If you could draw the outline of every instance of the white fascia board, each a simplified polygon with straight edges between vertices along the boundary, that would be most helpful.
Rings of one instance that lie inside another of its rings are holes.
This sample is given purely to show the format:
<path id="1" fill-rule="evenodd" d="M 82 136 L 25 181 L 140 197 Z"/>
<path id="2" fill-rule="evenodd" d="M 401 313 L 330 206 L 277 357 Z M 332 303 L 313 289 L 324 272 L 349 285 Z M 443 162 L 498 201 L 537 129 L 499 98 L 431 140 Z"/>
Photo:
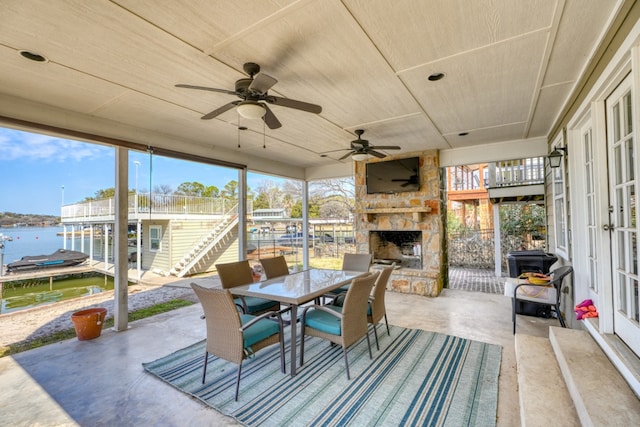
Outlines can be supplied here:
<path id="1" fill-rule="evenodd" d="M 487 163 L 506 160 L 511 160 L 529 158 L 543 156 L 547 156 L 548 152 L 548 143 L 546 137 L 541 137 L 495 143 L 484 144 L 476 146 L 439 150 L 439 162 L 441 167 Z"/>

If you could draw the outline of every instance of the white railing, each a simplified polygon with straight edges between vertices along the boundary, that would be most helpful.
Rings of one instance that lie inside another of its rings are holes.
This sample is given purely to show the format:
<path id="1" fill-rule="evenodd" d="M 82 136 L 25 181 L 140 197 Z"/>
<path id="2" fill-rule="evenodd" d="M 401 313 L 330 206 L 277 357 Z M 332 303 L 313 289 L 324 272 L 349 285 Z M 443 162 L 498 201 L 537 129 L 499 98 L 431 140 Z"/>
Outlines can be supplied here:
<path id="1" fill-rule="evenodd" d="M 534 157 L 525 159 L 497 162 L 489 165 L 489 188 L 518 186 L 527 185 L 540 184 L 544 183 L 544 157 Z"/>
<path id="2" fill-rule="evenodd" d="M 237 201 L 222 198 L 200 197 L 177 195 L 140 193 L 128 195 L 128 208 L 129 218 L 147 217 L 154 214 L 163 215 L 228 215 L 232 209 L 237 209 Z M 78 220 L 83 219 L 85 220 L 114 217 L 115 213 L 115 205 L 114 198 L 95 200 L 62 206 L 61 213 L 61 221 Z M 249 209 L 252 205 L 251 201 L 247 201 Z"/>

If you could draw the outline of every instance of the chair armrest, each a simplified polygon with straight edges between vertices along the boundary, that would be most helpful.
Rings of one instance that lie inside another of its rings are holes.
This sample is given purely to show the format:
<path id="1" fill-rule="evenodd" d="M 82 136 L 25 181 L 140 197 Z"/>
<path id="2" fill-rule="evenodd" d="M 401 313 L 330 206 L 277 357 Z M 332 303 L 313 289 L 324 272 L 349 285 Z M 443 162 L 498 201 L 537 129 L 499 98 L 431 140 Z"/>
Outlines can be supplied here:
<path id="1" fill-rule="evenodd" d="M 305 315 L 306 317 L 306 313 L 309 309 L 313 308 L 317 310 L 323 311 L 332 315 L 340 319 L 344 316 L 340 313 L 325 307 L 326 306 L 318 305 L 315 304 L 304 308 L 302 315 L 304 319 Z"/>
<path id="2" fill-rule="evenodd" d="M 246 314 L 248 313 L 248 309 L 244 296 L 240 295 L 236 295 L 232 294 L 233 298 L 238 298 L 242 301 L 242 305 L 240 306 L 237 304 L 235 305 L 239 306 L 240 309 L 241 307 L 242 312 Z"/>
<path id="3" fill-rule="evenodd" d="M 268 311 L 256 317 L 247 323 L 241 326 L 240 330 L 243 331 L 255 324 L 261 320 L 269 318 L 274 317 L 278 318 L 280 323 L 282 323 L 282 321 L 280 313 L 275 311 Z"/>

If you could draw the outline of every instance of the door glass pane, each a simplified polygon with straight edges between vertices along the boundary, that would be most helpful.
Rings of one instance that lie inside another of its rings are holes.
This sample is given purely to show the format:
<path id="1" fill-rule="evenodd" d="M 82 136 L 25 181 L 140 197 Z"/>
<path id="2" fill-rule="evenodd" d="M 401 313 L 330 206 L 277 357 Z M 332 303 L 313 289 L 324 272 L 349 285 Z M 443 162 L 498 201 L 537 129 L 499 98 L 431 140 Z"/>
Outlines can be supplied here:
<path id="1" fill-rule="evenodd" d="M 623 188 L 618 188 L 616 191 L 615 211 L 616 213 L 616 225 L 619 227 L 624 227 L 625 225 L 624 211 L 623 202 L 624 198 Z"/>
<path id="2" fill-rule="evenodd" d="M 631 98 L 631 93 L 626 93 L 623 99 L 623 107 L 625 111 L 625 136 L 630 134 L 633 129 L 632 123 L 633 123 L 632 117 Z"/>
<path id="3" fill-rule="evenodd" d="M 631 267 L 633 274 L 637 275 L 638 271 L 637 262 L 637 233 L 635 232 L 630 232 L 629 235 L 630 242 L 630 247 L 629 249 L 631 257 L 632 264 Z"/>
<path id="4" fill-rule="evenodd" d="M 614 149 L 615 174 L 615 183 L 620 185 L 623 181 L 622 175 L 622 171 L 621 164 L 622 166 L 621 153 L 620 147 L 618 144 Z"/>
<path id="5" fill-rule="evenodd" d="M 620 231 L 616 231 L 618 247 L 617 266 L 618 270 L 625 271 L 625 251 L 624 236 L 625 238 L 624 232 Z"/>
<path id="6" fill-rule="evenodd" d="M 634 157 L 635 159 L 634 152 L 634 143 L 632 138 L 626 141 L 627 150 L 626 151 L 626 167 L 627 169 L 626 174 L 629 181 L 633 180 L 635 175 L 635 170 L 634 166 L 635 162 Z"/>
<path id="7" fill-rule="evenodd" d="M 613 141 L 619 141 L 620 139 L 620 119 L 619 104 L 616 103 L 613 107 L 612 112 L 612 116 L 611 122 L 613 125 Z"/>
<path id="8" fill-rule="evenodd" d="M 634 318 L 636 322 L 640 321 L 639 316 L 639 299 L 638 280 L 634 279 L 632 284 L 633 286 L 632 293 L 633 291 L 633 307 L 632 305 L 633 313 L 633 318 Z"/>
<path id="9" fill-rule="evenodd" d="M 618 275 L 619 284 L 620 283 L 618 295 L 618 304 L 617 309 L 623 313 L 627 313 L 626 282 L 626 276 L 620 272 Z"/>

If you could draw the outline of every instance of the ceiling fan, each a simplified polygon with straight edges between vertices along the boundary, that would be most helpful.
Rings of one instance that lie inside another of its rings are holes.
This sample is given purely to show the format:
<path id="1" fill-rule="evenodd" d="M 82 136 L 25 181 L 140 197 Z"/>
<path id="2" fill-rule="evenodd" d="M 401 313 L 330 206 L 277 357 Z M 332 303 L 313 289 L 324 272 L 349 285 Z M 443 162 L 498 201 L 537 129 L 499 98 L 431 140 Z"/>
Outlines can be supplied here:
<path id="1" fill-rule="evenodd" d="M 350 156 L 356 161 L 362 161 L 372 156 L 379 158 L 384 158 L 386 155 L 375 150 L 399 150 L 402 148 L 398 146 L 374 146 L 369 144 L 369 141 L 361 138 L 364 132 L 364 129 L 357 129 L 355 132 L 359 138 L 350 142 L 350 148 L 330 151 L 321 154 L 322 157 L 327 157 L 328 153 L 347 150 L 350 151 L 338 159 L 343 160 Z"/>
<path id="2" fill-rule="evenodd" d="M 224 93 L 237 96 L 240 100 L 230 102 L 201 117 L 205 120 L 209 120 L 235 107 L 240 115 L 246 118 L 253 119 L 262 118 L 267 126 L 271 129 L 280 128 L 282 125 L 267 104 L 281 106 L 318 114 L 322 111 L 322 106 L 267 94 L 268 90 L 277 83 L 277 79 L 260 72 L 260 67 L 257 63 L 248 62 L 243 65 L 244 72 L 248 74 L 250 78 L 243 78 L 236 81 L 234 90 L 230 90 L 183 84 L 176 84 L 175 87 Z"/>

